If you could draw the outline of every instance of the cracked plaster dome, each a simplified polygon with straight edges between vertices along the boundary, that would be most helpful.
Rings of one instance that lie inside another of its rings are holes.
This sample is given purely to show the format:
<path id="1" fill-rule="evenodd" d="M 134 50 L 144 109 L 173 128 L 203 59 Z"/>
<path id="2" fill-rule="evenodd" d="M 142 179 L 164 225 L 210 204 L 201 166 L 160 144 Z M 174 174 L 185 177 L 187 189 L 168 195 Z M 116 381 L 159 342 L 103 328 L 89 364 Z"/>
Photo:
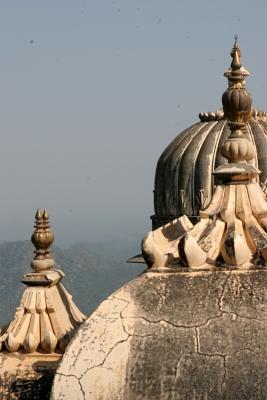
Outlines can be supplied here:
<path id="1" fill-rule="evenodd" d="M 266 297 L 267 275 L 266 269 L 254 271 L 234 271 L 162 273 L 147 272 L 126 285 L 103 302 L 81 327 L 67 349 L 56 373 L 52 393 L 52 400 L 68 399 L 85 400 L 215 400 L 219 399 L 236 400 L 266 399 L 267 387 L 266 373 L 267 367 L 267 310 Z"/>
<path id="2" fill-rule="evenodd" d="M 216 183 L 211 173 L 222 163 L 227 163 L 227 160 L 221 155 L 219 150 L 225 139 L 229 136 L 230 132 L 227 122 L 222 110 L 216 112 L 204 113 L 199 113 L 200 121 L 182 132 L 169 144 L 160 157 L 157 164 L 155 176 L 154 197 L 154 205 L 155 215 L 151 216 L 152 220 L 153 230 L 182 215 L 186 214 L 193 222 L 196 221 L 199 210 L 208 205 L 211 199 Z M 253 109 L 253 117 L 247 124 L 248 132 L 252 142 L 256 148 L 255 157 L 251 162 L 255 167 L 260 169 L 261 173 L 260 177 L 260 181 L 263 187 L 265 187 L 267 178 L 267 113 Z"/>

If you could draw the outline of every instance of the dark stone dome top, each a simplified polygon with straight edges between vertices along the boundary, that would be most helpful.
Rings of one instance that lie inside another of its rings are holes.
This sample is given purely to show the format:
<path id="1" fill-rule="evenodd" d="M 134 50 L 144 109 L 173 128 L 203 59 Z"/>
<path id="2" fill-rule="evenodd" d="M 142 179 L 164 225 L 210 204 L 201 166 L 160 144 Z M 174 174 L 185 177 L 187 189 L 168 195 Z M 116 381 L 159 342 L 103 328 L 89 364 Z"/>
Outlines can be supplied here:
<path id="1" fill-rule="evenodd" d="M 203 113 L 198 114 L 201 121 L 186 129 L 173 140 L 164 151 L 160 157 L 157 164 L 155 178 L 154 203 L 155 215 L 152 216 L 152 224 L 154 229 L 167 223 L 177 217 L 185 214 L 194 221 L 197 217 L 199 210 L 209 204 L 215 187 L 217 183 L 215 178 L 212 173 L 216 167 L 223 163 L 229 162 L 221 155 L 219 150 L 222 144 L 229 135 L 230 131 L 222 110 L 215 111 L 217 112 Z M 250 163 L 261 170 L 260 178 L 260 182 L 264 188 L 267 180 L 267 113 L 253 109 L 253 117 L 247 124 L 247 130 L 250 138 L 256 149 L 256 156 Z"/>

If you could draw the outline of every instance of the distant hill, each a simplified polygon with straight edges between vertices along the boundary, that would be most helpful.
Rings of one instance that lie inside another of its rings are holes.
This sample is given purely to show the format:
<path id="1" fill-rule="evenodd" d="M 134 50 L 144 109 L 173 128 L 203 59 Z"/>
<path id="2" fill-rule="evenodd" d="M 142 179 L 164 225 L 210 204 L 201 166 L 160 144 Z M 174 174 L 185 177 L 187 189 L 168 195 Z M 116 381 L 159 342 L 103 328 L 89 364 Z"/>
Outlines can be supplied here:
<path id="1" fill-rule="evenodd" d="M 77 243 L 62 249 L 53 245 L 53 255 L 56 262 L 66 275 L 63 279 L 63 283 L 73 296 L 74 301 L 86 315 L 89 315 L 104 298 L 125 283 L 141 273 L 145 267 L 144 265 L 135 265 L 125 263 L 126 259 L 136 254 L 136 249 L 132 246 L 125 247 L 125 243 L 122 248 L 110 245 L 98 244 Z M 0 326 L 4 325 L 11 319 L 18 304 L 23 290 L 24 285 L 20 281 L 24 274 L 31 271 L 30 264 L 33 254 L 33 245 L 28 241 L 17 241 L 0 244 L 0 270 L 1 274 L 0 287 Z"/>

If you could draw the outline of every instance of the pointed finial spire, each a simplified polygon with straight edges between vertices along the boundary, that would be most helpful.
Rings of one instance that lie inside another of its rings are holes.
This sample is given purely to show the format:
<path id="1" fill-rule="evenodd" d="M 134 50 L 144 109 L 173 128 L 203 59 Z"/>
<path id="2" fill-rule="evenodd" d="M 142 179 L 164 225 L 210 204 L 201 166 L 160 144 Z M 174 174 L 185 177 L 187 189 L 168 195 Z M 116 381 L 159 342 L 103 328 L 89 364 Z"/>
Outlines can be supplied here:
<path id="1" fill-rule="evenodd" d="M 244 123 L 248 121 L 251 117 L 252 112 L 251 110 L 252 102 L 252 98 L 248 91 L 246 90 L 245 85 L 245 77 L 249 75 L 248 71 L 243 67 L 240 60 L 241 54 L 240 49 L 237 44 L 237 35 L 235 35 L 235 42 L 231 53 L 232 61 L 231 66 L 224 74 L 228 80 L 228 90 L 225 91 L 222 97 L 223 108 L 225 116 L 232 122 L 240 122 Z"/>
<path id="2" fill-rule="evenodd" d="M 35 215 L 35 226 L 34 224 L 35 229 L 32 235 L 31 240 L 35 248 L 35 256 L 31 264 L 32 268 L 37 272 L 49 269 L 53 267 L 55 263 L 50 252 L 50 246 L 52 245 L 54 238 L 52 231 L 50 229 L 49 220 L 49 216 L 47 210 L 44 210 L 42 213 L 39 208 Z"/>
<path id="3" fill-rule="evenodd" d="M 36 222 L 41 220 L 42 219 L 42 215 L 40 209 L 38 208 L 35 215 Z"/>
<path id="4" fill-rule="evenodd" d="M 234 45 L 237 45 L 238 35 L 239 34 L 235 34 L 234 37 L 235 42 Z"/>
<path id="5" fill-rule="evenodd" d="M 242 66 L 241 59 L 241 52 L 239 47 L 237 43 L 238 37 L 237 33 L 236 35 L 235 33 L 234 40 L 234 44 L 231 53 L 232 60 L 230 68 L 224 73 L 224 76 L 228 78 L 228 82 L 229 88 L 243 88 L 245 84 L 245 80 L 246 76 L 249 76 L 249 72 Z"/>
<path id="6" fill-rule="evenodd" d="M 224 74 L 228 79 L 228 89 L 223 93 L 222 100 L 224 114 L 227 118 L 229 127 L 231 132 L 230 136 L 226 139 L 221 148 L 221 153 L 228 161 L 232 165 L 221 166 L 216 169 L 215 174 L 219 176 L 224 180 L 231 181 L 235 180 L 240 181 L 247 180 L 253 177 L 260 172 L 252 165 L 248 165 L 248 161 L 252 160 L 255 156 L 255 149 L 247 134 L 247 122 L 252 118 L 252 97 L 245 87 L 245 77 L 249 75 L 248 71 L 243 67 L 240 60 L 241 52 L 237 42 L 237 35 L 235 35 L 235 40 L 233 48 L 231 52 L 232 61 L 231 66 Z M 233 164 L 237 165 L 233 169 Z"/>
<path id="7" fill-rule="evenodd" d="M 241 68 L 242 66 L 240 62 L 241 53 L 240 49 L 237 44 L 238 36 L 236 33 L 234 36 L 234 45 L 231 54 L 233 60 L 232 61 L 231 66 L 232 70 L 236 70 Z"/>

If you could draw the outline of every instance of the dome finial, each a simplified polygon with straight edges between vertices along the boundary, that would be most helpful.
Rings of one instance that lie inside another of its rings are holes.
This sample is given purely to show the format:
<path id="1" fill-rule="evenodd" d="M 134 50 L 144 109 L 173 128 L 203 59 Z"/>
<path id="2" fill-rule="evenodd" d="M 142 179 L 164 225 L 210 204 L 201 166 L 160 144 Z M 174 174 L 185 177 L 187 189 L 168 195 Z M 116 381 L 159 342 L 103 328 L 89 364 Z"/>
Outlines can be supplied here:
<path id="1" fill-rule="evenodd" d="M 35 229 L 32 235 L 31 240 L 35 248 L 35 256 L 31 264 L 32 268 L 37 272 L 41 270 L 49 269 L 53 267 L 55 263 L 50 252 L 50 247 L 54 241 L 54 237 L 52 232 L 50 229 L 49 220 L 49 216 L 47 210 L 44 210 L 43 213 L 38 209 L 35 215 L 35 226 L 34 224 Z"/>
<path id="2" fill-rule="evenodd" d="M 240 59 L 241 53 L 237 43 L 237 35 L 235 35 L 235 42 L 231 53 L 232 61 L 230 69 L 224 74 L 228 79 L 228 89 L 223 93 L 222 100 L 224 114 L 228 120 L 228 124 L 232 134 L 226 139 L 221 148 L 221 154 L 227 159 L 230 164 L 239 164 L 237 173 L 237 169 L 234 170 L 230 165 L 222 168 L 218 168 L 214 173 L 230 180 L 236 179 L 238 180 L 245 180 L 254 176 L 259 172 L 252 166 L 248 166 L 247 162 L 251 160 L 255 157 L 255 151 L 253 145 L 246 135 L 246 123 L 251 119 L 252 113 L 252 97 L 245 87 L 245 77 L 249 74 L 242 65 Z"/>
<path id="3" fill-rule="evenodd" d="M 224 73 L 224 76 L 226 76 L 228 80 L 229 88 L 235 87 L 238 88 L 243 88 L 245 83 L 245 80 L 246 76 L 249 76 L 249 72 L 242 66 L 241 59 L 241 52 L 239 47 L 237 43 L 238 37 L 237 33 L 236 35 L 235 33 L 234 40 L 234 44 L 231 53 L 232 60 L 230 68 Z"/>
<path id="4" fill-rule="evenodd" d="M 234 37 L 235 42 L 234 45 L 236 46 L 237 45 L 238 35 L 239 34 L 235 34 Z"/>
<path id="5" fill-rule="evenodd" d="M 240 49 L 237 44 L 238 36 L 239 35 L 235 34 L 234 39 L 235 40 L 233 48 L 231 52 L 232 59 L 231 67 L 233 71 L 240 69 L 242 66 L 241 62 L 240 61 L 241 53 Z"/>

